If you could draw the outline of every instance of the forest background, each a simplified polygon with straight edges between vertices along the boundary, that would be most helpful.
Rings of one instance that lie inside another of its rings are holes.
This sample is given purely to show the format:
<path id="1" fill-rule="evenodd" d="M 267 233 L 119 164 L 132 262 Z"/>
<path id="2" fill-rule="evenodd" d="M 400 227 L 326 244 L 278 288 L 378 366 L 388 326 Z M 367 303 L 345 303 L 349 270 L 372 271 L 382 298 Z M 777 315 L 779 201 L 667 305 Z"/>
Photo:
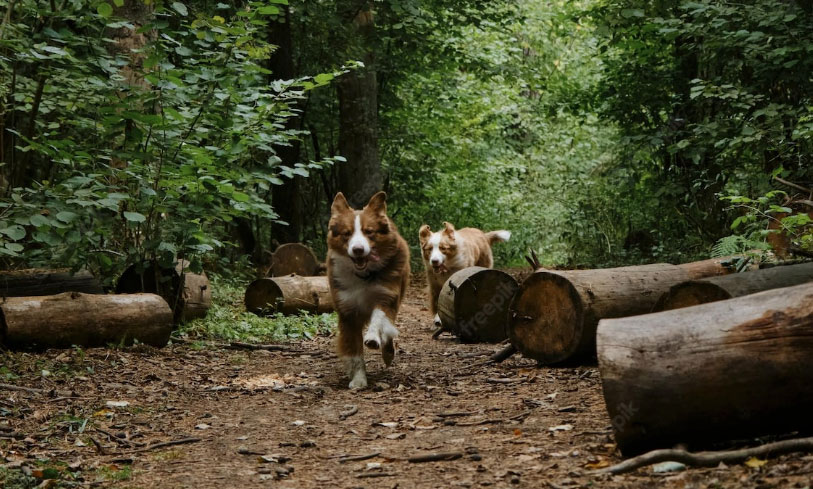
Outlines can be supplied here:
<path id="1" fill-rule="evenodd" d="M 810 2 L 792 0 L 694 1 L 662 0 L 494 1 L 440 0 L 286 1 L 0 0 L 0 264 L 2 268 L 86 266 L 110 284 L 125 266 L 157 260 L 167 267 L 181 257 L 216 274 L 233 274 L 259 265 L 277 244 L 302 240 L 323 256 L 329 202 L 341 190 L 359 207 L 379 188 L 389 193 L 389 209 L 417 259 L 417 229 L 424 223 L 512 230 L 512 241 L 495 247 L 498 266 L 521 265 L 528 250 L 535 249 L 544 264 L 570 267 L 681 261 L 775 246 L 770 235 L 785 233 L 781 253 L 813 254 L 813 232 L 810 227 L 813 131 L 813 15 Z"/>

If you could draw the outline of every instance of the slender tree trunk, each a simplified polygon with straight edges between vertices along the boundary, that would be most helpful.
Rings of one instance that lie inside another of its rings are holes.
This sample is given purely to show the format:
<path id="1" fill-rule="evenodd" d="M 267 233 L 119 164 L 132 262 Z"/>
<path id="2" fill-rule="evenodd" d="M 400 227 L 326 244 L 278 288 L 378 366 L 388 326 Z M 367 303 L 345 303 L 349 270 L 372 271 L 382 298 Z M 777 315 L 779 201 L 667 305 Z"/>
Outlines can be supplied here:
<path id="1" fill-rule="evenodd" d="M 374 33 L 374 21 L 370 5 L 358 11 L 353 18 L 354 33 L 362 38 L 369 49 L 363 56 L 365 67 L 343 75 L 337 82 L 340 124 L 339 137 L 339 153 L 348 161 L 339 164 L 338 171 L 339 190 L 345 194 L 351 206 L 359 208 L 365 204 L 374 193 L 382 189 L 383 183 L 378 144 L 378 87 L 376 75 L 375 60 L 370 44 Z"/>

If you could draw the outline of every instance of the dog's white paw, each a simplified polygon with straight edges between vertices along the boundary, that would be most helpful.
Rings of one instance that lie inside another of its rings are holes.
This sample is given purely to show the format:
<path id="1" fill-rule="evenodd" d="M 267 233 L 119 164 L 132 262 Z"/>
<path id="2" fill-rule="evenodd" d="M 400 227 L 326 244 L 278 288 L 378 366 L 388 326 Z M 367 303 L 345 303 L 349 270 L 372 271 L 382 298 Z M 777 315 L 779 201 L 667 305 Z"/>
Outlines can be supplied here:
<path id="1" fill-rule="evenodd" d="M 382 358 L 387 368 L 390 366 L 394 358 L 395 354 L 395 348 L 394 341 L 390 340 L 389 342 L 385 343 L 382 349 Z"/>
<path id="2" fill-rule="evenodd" d="M 435 328 L 439 328 L 442 327 L 442 323 L 438 313 L 436 314 L 433 320 L 433 325 Z"/>
<path id="3" fill-rule="evenodd" d="M 367 387 L 367 383 L 366 370 L 363 356 L 356 356 L 350 357 L 344 359 L 347 375 L 351 380 L 349 384 L 349 389 L 362 389 Z"/>
<path id="4" fill-rule="evenodd" d="M 363 372 L 362 374 L 357 376 L 353 378 L 349 384 L 349 389 L 364 389 L 368 386 L 366 376 Z"/>

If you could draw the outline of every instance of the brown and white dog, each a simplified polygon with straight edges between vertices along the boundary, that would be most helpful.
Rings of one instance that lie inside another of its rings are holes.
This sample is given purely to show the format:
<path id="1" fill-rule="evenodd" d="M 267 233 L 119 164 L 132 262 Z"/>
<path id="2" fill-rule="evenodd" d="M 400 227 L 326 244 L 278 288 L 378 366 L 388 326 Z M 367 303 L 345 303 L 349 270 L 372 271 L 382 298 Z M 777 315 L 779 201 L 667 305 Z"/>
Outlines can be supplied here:
<path id="1" fill-rule="evenodd" d="M 467 267 L 478 266 L 489 268 L 493 267 L 493 258 L 491 245 L 496 242 L 504 242 L 510 240 L 511 232 L 504 230 L 485 232 L 475 228 L 463 228 L 457 231 L 452 224 L 444 221 L 444 229 L 433 233 L 428 225 L 424 225 L 420 228 L 419 235 L 423 259 L 428 278 L 431 310 L 434 315 L 434 326 L 441 327 L 440 319 L 437 313 L 437 303 L 440 292 L 444 284 L 452 274 Z"/>
<path id="2" fill-rule="evenodd" d="M 337 342 L 338 355 L 343 361 L 350 379 L 349 388 L 366 388 L 367 382 L 364 355 L 364 345 L 373 349 L 381 349 L 384 362 L 389 367 L 395 355 L 394 339 L 399 335 L 394 325 L 397 313 L 408 284 L 410 270 L 408 245 L 398 232 L 395 225 L 386 213 L 386 194 L 378 191 L 361 211 L 352 209 L 342 193 L 337 194 L 332 205 L 328 236 L 327 270 L 332 300 L 337 311 L 339 332 Z"/>

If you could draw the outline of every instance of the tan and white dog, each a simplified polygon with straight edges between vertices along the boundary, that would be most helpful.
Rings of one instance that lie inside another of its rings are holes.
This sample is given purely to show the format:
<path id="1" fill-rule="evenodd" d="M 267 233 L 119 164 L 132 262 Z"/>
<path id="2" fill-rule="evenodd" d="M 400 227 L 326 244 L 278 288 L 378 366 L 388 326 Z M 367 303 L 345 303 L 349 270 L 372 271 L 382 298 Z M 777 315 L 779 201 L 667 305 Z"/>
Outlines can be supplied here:
<path id="1" fill-rule="evenodd" d="M 437 312 L 437 303 L 440 292 L 444 284 L 452 274 L 467 267 L 478 266 L 489 268 L 493 267 L 493 258 L 491 245 L 496 242 L 504 242 L 510 240 L 511 232 L 504 230 L 485 232 L 475 228 L 463 228 L 457 231 L 452 224 L 444 221 L 444 229 L 433 233 L 428 225 L 423 225 L 419 231 L 420 244 L 428 281 L 431 310 L 434 316 L 434 325 L 440 328 L 441 322 Z"/>
<path id="2" fill-rule="evenodd" d="M 328 234 L 327 271 L 332 299 L 338 314 L 338 327 L 337 352 L 344 363 L 350 380 L 349 387 L 353 389 L 367 387 L 367 381 L 364 357 L 364 345 L 372 349 L 381 349 L 384 362 L 389 367 L 395 355 L 394 339 L 399 335 L 394 325 L 399 307 L 408 285 L 410 270 L 408 245 L 398 232 L 393 222 L 386 214 L 386 194 L 378 191 L 361 211 L 352 209 L 342 193 L 337 194 L 332 205 Z"/>

